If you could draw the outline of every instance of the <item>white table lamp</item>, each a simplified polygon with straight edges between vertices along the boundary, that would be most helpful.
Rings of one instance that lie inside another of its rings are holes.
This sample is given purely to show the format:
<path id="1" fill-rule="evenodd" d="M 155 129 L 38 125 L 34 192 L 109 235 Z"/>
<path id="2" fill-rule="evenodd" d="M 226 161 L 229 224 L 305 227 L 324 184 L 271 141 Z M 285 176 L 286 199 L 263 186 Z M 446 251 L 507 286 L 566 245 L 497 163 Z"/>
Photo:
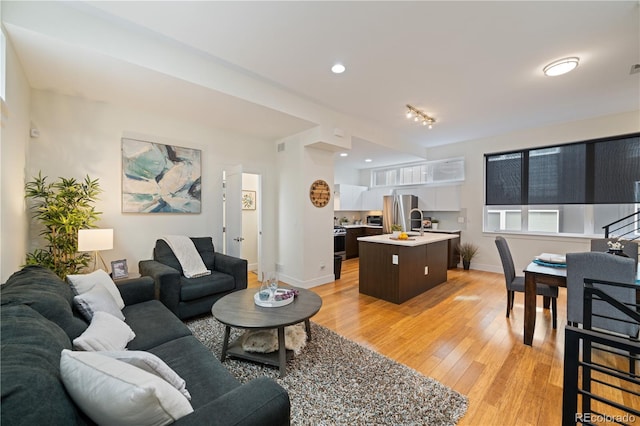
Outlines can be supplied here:
<path id="1" fill-rule="evenodd" d="M 81 229 L 78 233 L 78 252 L 85 252 L 94 251 L 94 271 L 97 267 L 97 260 L 99 256 L 107 272 L 107 266 L 99 251 L 113 249 L 113 229 Z"/>

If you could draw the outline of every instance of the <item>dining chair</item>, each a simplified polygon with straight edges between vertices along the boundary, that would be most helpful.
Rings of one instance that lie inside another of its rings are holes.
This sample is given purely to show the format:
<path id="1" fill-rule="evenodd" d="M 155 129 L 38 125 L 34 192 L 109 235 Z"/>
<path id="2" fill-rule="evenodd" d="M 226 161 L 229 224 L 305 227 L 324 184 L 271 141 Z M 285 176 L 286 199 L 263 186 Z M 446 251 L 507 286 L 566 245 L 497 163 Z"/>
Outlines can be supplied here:
<path id="1" fill-rule="evenodd" d="M 633 259 L 602 252 L 596 252 L 572 253 L 566 253 L 567 269 L 567 316 L 568 324 L 572 325 L 583 324 L 584 288 L 584 278 L 630 284 L 635 284 L 636 274 L 636 263 Z M 616 333 L 636 339 L 638 338 L 639 327 L 637 323 L 628 322 L 627 316 L 604 301 L 593 299 L 592 304 L 592 328 Z M 609 295 L 622 303 L 636 304 L 636 289 L 593 284 Z M 629 357 L 629 373 L 635 374 L 635 363 L 638 355 L 632 352 Z"/>
<path id="2" fill-rule="evenodd" d="M 584 278 L 597 280 L 611 281 L 629 284 L 635 284 L 636 262 L 632 259 L 601 252 L 566 253 L 567 264 L 567 319 L 569 323 L 583 324 L 583 310 Z M 592 327 L 614 332 L 633 337 L 638 336 L 638 325 L 620 321 L 618 321 L 627 317 L 611 306 L 602 301 L 594 300 L 592 310 L 593 316 Z M 611 296 L 623 303 L 636 303 L 636 289 L 602 286 L 601 288 Z M 618 320 L 600 317 L 601 314 Z"/>
<path id="3" fill-rule="evenodd" d="M 497 236 L 495 241 L 501 260 L 503 268 L 507 293 L 507 305 L 506 316 L 508 319 L 514 303 L 515 292 L 519 292 L 524 293 L 524 289 L 525 285 L 524 276 L 516 276 L 514 264 L 510 250 L 506 240 L 502 236 Z M 558 287 L 541 284 L 536 283 L 536 295 L 539 295 L 551 298 L 552 321 L 554 330 L 557 328 L 557 307 Z"/>
<path id="4" fill-rule="evenodd" d="M 607 252 L 609 248 L 608 242 L 615 242 L 619 240 L 616 238 L 602 238 L 598 239 L 591 239 L 591 246 L 590 250 L 593 252 Z M 621 241 L 623 246 L 622 252 L 631 258 L 637 263 L 639 254 L 638 243 L 633 241 Z"/>

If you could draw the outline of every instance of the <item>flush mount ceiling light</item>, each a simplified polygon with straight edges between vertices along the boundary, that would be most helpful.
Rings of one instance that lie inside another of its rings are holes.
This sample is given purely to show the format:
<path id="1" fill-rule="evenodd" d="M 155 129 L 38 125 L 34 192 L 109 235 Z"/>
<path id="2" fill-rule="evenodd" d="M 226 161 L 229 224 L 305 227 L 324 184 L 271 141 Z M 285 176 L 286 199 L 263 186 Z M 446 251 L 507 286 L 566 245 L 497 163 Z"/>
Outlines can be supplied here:
<path id="1" fill-rule="evenodd" d="M 543 69 L 544 74 L 548 76 L 556 76 L 568 73 L 577 67 L 579 63 L 579 57 L 568 57 L 553 62 L 545 66 Z"/>
<path id="2" fill-rule="evenodd" d="M 430 130 L 435 122 L 435 118 L 431 117 L 426 113 L 408 104 L 406 106 L 407 108 L 406 117 L 420 123 L 424 126 L 428 126 Z"/>
<path id="3" fill-rule="evenodd" d="M 343 152 L 339 154 L 341 158 L 342 157 L 347 157 L 348 155 L 348 153 L 344 152 Z"/>
<path id="4" fill-rule="evenodd" d="M 340 74 L 344 72 L 346 69 L 344 65 L 339 63 L 335 63 L 331 68 L 331 71 L 336 74 Z"/>
<path id="5" fill-rule="evenodd" d="M 368 158 L 367 157 L 364 161 L 368 163 L 374 161 L 372 159 Z"/>

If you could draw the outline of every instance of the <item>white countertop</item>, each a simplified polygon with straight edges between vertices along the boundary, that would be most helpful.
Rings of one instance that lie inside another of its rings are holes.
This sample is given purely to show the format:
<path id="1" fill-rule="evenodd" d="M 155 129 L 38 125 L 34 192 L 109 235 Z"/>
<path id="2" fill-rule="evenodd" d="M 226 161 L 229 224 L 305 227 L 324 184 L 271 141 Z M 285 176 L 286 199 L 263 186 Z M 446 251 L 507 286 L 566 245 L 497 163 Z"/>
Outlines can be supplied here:
<path id="1" fill-rule="evenodd" d="M 458 233 L 462 231 L 459 229 L 444 229 L 440 228 L 436 229 L 429 228 L 425 228 L 423 232 L 440 233 Z M 419 228 L 412 228 L 412 231 L 419 231 Z"/>
<path id="2" fill-rule="evenodd" d="M 353 224 L 349 225 L 339 225 L 342 226 L 347 229 L 350 228 L 375 228 L 382 229 L 382 225 L 376 225 L 362 224 L 358 224 L 356 225 Z"/>
<path id="3" fill-rule="evenodd" d="M 387 234 L 363 237 L 359 237 L 358 241 L 395 245 L 406 246 L 410 247 L 428 244 L 451 239 L 457 238 L 458 235 L 429 233 L 428 235 L 426 232 L 424 236 L 416 235 L 418 236 L 410 235 L 408 240 L 399 240 L 391 239 L 392 234 Z"/>

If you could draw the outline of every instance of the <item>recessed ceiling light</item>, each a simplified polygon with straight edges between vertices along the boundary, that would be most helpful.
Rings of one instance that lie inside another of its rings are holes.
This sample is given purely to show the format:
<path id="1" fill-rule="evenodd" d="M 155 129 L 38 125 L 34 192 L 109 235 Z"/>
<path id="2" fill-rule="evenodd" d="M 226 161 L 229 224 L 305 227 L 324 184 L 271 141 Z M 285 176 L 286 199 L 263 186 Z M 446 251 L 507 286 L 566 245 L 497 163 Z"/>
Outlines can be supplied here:
<path id="1" fill-rule="evenodd" d="M 364 161 L 368 163 L 373 161 L 371 160 L 373 159 L 368 158 L 364 160 Z"/>
<path id="2" fill-rule="evenodd" d="M 553 62 L 544 67 L 543 70 L 544 74 L 548 76 L 556 76 L 568 73 L 577 67 L 579 63 L 579 57 L 568 57 Z"/>
<path id="3" fill-rule="evenodd" d="M 344 152 L 340 153 L 340 156 L 343 157 L 347 157 L 348 155 L 348 153 Z"/>
<path id="4" fill-rule="evenodd" d="M 345 66 L 339 63 L 337 63 L 332 66 L 331 71 L 336 74 L 340 74 L 344 72 L 346 70 Z"/>

